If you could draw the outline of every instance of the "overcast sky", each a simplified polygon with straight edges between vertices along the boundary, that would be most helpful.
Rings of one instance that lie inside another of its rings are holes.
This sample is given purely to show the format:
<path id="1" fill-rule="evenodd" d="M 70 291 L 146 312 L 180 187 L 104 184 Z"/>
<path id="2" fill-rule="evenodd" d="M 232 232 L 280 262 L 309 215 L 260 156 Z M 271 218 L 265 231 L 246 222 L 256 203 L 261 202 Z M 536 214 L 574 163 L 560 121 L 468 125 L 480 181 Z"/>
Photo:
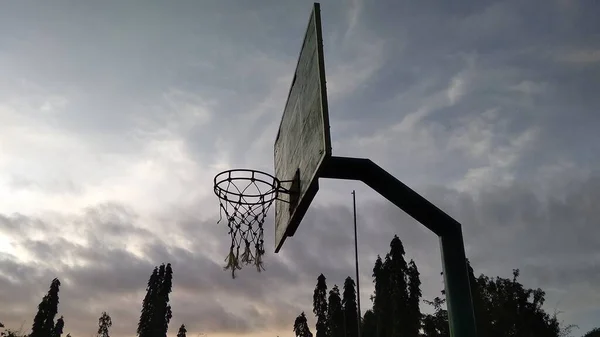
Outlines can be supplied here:
<path id="1" fill-rule="evenodd" d="M 391 237 L 398 233 L 421 272 L 424 297 L 431 300 L 443 289 L 438 239 L 371 190 L 356 182 L 321 181 L 321 190 L 295 236 L 287 241 L 280 254 L 273 254 L 273 217 L 267 219 L 265 273 L 246 267 L 235 281 L 222 269 L 229 245 L 226 228 L 218 220 L 218 202 L 212 192 L 212 179 L 220 169 L 250 167 L 272 172 L 273 145 L 312 4 L 305 1 L 5 1 L 0 9 L 0 321 L 13 328 L 30 328 L 38 304 L 55 276 L 61 279 L 59 314 L 65 316 L 66 328 L 74 337 L 94 334 L 102 310 L 113 316 L 112 336 L 134 336 L 148 277 L 155 265 L 171 261 L 174 271 L 170 336 L 185 322 L 191 335 L 202 332 L 212 335 L 291 336 L 294 317 L 305 310 L 313 323 L 312 294 L 318 273 L 324 273 L 330 287 L 353 274 L 351 191 L 357 189 L 363 311 L 370 307 L 371 271 L 376 255 L 387 253 Z M 324 1 L 322 17 L 333 151 L 335 155 L 368 157 L 462 222 L 467 253 L 477 274 L 510 277 L 513 268 L 520 268 L 524 285 L 547 291 L 546 309 L 570 324 L 580 325 L 579 335 L 592 328 L 600 316 L 600 158 L 600 20 L 600 2 L 563 0 L 488 2 L 356 1 Z"/>

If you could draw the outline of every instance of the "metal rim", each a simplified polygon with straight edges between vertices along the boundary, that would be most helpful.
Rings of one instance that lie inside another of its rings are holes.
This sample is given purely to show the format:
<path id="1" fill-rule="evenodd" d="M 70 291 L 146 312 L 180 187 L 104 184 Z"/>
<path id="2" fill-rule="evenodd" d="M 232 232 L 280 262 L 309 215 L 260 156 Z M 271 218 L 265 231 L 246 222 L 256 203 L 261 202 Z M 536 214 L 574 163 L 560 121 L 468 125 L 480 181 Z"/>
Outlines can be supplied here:
<path id="1" fill-rule="evenodd" d="M 214 179 L 214 193 L 222 200 L 236 204 L 245 205 L 255 205 L 271 203 L 278 197 L 278 194 L 281 190 L 281 181 L 274 176 L 268 173 L 251 169 L 230 169 L 217 174 Z M 253 182 L 260 193 L 246 193 L 247 188 L 251 186 Z M 245 188 L 240 190 L 234 181 L 245 181 L 249 182 Z M 262 193 L 260 186 L 264 186 L 268 189 Z M 229 189 L 233 186 L 233 190 Z"/>

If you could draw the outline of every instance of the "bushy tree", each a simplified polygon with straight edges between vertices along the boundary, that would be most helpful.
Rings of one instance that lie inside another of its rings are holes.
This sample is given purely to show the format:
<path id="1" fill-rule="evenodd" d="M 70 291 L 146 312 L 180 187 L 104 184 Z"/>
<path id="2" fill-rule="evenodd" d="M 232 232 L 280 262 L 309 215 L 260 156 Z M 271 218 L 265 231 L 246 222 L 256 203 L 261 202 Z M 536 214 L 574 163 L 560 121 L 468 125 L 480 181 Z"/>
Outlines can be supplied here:
<path id="1" fill-rule="evenodd" d="M 472 274 L 472 269 L 469 269 L 475 315 L 477 322 L 478 334 L 482 336 L 515 336 L 560 337 L 569 329 L 562 329 L 555 315 L 550 315 L 542 309 L 546 294 L 540 289 L 528 289 L 518 282 L 519 270 L 514 270 L 512 279 L 497 277 L 493 279 L 482 274 L 477 279 Z M 436 312 L 432 315 L 426 315 L 423 319 L 423 329 L 426 337 L 439 337 L 446 336 L 445 330 L 448 326 L 448 312 L 440 307 L 445 301 L 436 297 L 433 302 L 426 302 L 434 306 Z"/>
<path id="2" fill-rule="evenodd" d="M 559 323 L 555 316 L 551 316 L 542 309 L 545 299 L 545 292 L 540 289 L 528 289 L 518 282 L 519 270 L 515 268 L 512 280 L 498 277 L 494 279 L 482 275 L 476 280 L 478 292 L 474 295 L 480 297 L 483 307 L 479 309 L 489 313 L 490 321 L 488 325 L 490 333 L 482 332 L 481 335 L 496 335 L 503 336 L 516 333 L 523 336 L 552 337 L 558 336 L 560 331 Z M 484 317 L 486 316 L 482 313 L 477 316 Z"/>
<path id="3" fill-rule="evenodd" d="M 345 337 L 344 328 L 344 315 L 342 303 L 338 286 L 335 284 L 329 293 L 328 301 L 327 320 L 330 337 Z"/>
<path id="4" fill-rule="evenodd" d="M 313 335 L 310 331 L 305 314 L 303 311 L 295 320 L 293 330 L 295 333 L 296 337 L 312 337 Z"/>
<path id="5" fill-rule="evenodd" d="M 422 320 L 422 324 L 423 336 L 430 337 L 450 337 L 449 327 L 448 320 L 448 314 L 446 310 L 442 307 L 445 303 L 445 300 L 439 297 L 435 297 L 433 301 L 424 301 L 428 304 L 434 307 L 434 313 L 425 315 Z"/>
<path id="6" fill-rule="evenodd" d="M 98 321 L 98 329 L 97 336 L 100 337 L 109 337 L 109 330 L 112 325 L 112 320 L 110 316 L 107 312 L 103 312 L 100 317 Z"/>
<path id="7" fill-rule="evenodd" d="M 328 309 L 327 300 L 327 290 L 326 279 L 324 275 L 320 274 L 317 280 L 317 284 L 313 296 L 313 311 L 317 319 L 316 324 L 316 337 L 328 337 L 329 333 L 328 334 L 327 313 Z"/>
<path id="8" fill-rule="evenodd" d="M 583 337 L 600 337 L 600 327 L 596 328 L 595 328 L 585 334 Z"/>

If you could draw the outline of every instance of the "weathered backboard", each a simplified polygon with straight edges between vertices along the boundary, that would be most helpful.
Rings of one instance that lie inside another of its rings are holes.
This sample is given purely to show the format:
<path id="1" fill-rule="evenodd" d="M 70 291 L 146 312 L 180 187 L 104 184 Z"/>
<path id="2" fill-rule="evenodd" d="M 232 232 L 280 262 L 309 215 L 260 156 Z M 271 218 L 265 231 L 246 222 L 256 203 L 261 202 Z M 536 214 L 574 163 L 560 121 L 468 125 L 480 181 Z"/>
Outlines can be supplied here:
<path id="1" fill-rule="evenodd" d="M 321 167 L 326 160 L 331 157 L 331 145 L 326 90 L 320 12 L 319 4 L 315 3 L 311 14 L 286 104 L 274 148 L 275 176 L 282 181 L 294 181 L 293 183 L 285 182 L 281 186 L 292 190 L 292 194 L 279 193 L 279 198 L 286 201 L 275 200 L 275 253 L 279 251 L 286 238 L 293 235 L 318 190 L 318 180 Z"/>

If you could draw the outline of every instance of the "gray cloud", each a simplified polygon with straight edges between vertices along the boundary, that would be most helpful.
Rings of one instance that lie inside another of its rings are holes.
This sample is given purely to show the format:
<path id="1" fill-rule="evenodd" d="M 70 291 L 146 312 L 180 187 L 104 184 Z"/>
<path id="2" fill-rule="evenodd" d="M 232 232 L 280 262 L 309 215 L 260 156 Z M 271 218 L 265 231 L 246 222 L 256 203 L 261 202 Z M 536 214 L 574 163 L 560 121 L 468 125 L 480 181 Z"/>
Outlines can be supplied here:
<path id="1" fill-rule="evenodd" d="M 353 259 L 350 208 L 339 206 L 326 208 L 317 206 L 311 209 L 295 236 L 291 238 L 280 255 L 266 254 L 267 270 L 260 274 L 249 268 L 242 271 L 237 280 L 231 280 L 229 274 L 222 270 L 222 263 L 213 261 L 200 246 L 191 251 L 158 239 L 145 245 L 145 258 L 140 258 L 125 250 L 106 246 L 86 246 L 71 244 L 64 240 L 37 242 L 24 238 L 20 245 L 40 261 L 65 261 L 67 256 L 76 256 L 91 262 L 82 266 L 51 263 L 48 267 L 18 263 L 10 258 L 2 260 L 2 302 L 19 303 L 19 312 L 31 317 L 50 279 L 55 276 L 63 278 L 61 312 L 66 318 L 70 331 L 82 331 L 90 328 L 101 309 L 115 313 L 115 333 L 122 334 L 134 330 L 146 280 L 154 265 L 171 261 L 175 271 L 173 301 L 176 322 L 188 322 L 195 329 L 206 331 L 251 332 L 274 326 L 285 328 L 300 310 L 310 311 L 310 300 L 316 277 L 321 272 L 327 276 L 329 285 L 341 285 L 346 275 L 353 275 Z M 462 222 L 469 256 L 477 272 L 506 276 L 512 268 L 522 268 L 525 285 L 547 289 L 550 308 L 557 306 L 571 319 L 587 310 L 559 304 L 561 294 L 551 289 L 579 286 L 594 287 L 598 272 L 594 265 L 584 261 L 600 253 L 597 249 L 595 214 L 592 201 L 596 199 L 598 178 L 594 176 L 586 180 L 572 182 L 573 188 L 548 200 L 540 199 L 525 185 L 493 189 L 477 198 L 442 188 L 428 189 L 426 195 Z M 391 205 L 370 202 L 359 208 L 361 261 L 362 295 L 365 310 L 369 304 L 368 297 L 372 290 L 370 274 L 375 255 L 386 253 L 391 236 L 398 234 L 405 243 L 408 258 L 414 258 L 420 267 L 426 297 L 435 297 L 441 288 L 439 249 L 436 236 Z M 194 227 L 189 219 L 177 223 L 173 229 L 195 235 L 191 228 L 204 228 L 216 240 L 221 254 L 227 251 L 227 238 L 212 221 L 197 222 Z M 108 220 L 121 208 L 100 206 L 83 217 L 93 224 L 100 212 Z M 126 222 L 107 226 L 108 230 L 122 233 L 133 224 Z M 13 316 L 11 311 L 2 313 L 10 320 Z M 135 232 L 137 236 L 146 237 L 144 232 Z M 21 219 L 21 223 L 40 223 Z"/>
<path id="2" fill-rule="evenodd" d="M 294 316 L 311 308 L 311 297 L 318 273 L 326 274 L 329 287 L 354 274 L 350 209 L 346 206 L 351 185 L 359 194 L 359 229 L 363 309 L 369 305 L 371 267 L 378 254 L 385 254 L 392 236 L 398 233 L 422 274 L 424 295 L 430 299 L 441 291 L 439 245 L 436 236 L 360 184 L 323 181 L 319 194 L 297 232 L 279 255 L 272 254 L 273 232 L 267 231 L 266 271 L 260 274 L 246 267 L 235 281 L 222 268 L 228 245 L 225 225 L 216 223 L 218 205 L 210 192 L 212 175 L 223 167 L 253 167 L 272 172 L 272 147 L 312 2 L 239 4 L 234 2 L 161 4 L 108 2 L 72 6 L 60 1 L 52 4 L 12 3 L 0 13 L 0 115 L 0 138 L 3 154 L 0 163 L 0 271 L 0 302 L 11 305 L 0 309 L 0 320 L 11 327 L 29 327 L 37 305 L 54 276 L 63 280 L 60 309 L 73 335 L 93 333 L 99 314 L 106 309 L 114 316 L 114 335 L 133 335 L 147 279 L 155 265 L 171 261 L 175 270 L 171 332 L 184 322 L 192 332 L 227 333 L 290 332 Z M 548 308 L 564 310 L 566 322 L 590 328 L 597 316 L 598 241 L 595 205 L 599 197 L 597 143 L 600 68 L 596 4 L 558 0 L 526 2 L 468 2 L 458 5 L 387 1 L 326 2 L 322 10 L 334 154 L 370 158 L 463 222 L 467 252 L 477 272 L 507 276 L 513 268 L 521 268 L 524 284 L 548 290 Z"/>

